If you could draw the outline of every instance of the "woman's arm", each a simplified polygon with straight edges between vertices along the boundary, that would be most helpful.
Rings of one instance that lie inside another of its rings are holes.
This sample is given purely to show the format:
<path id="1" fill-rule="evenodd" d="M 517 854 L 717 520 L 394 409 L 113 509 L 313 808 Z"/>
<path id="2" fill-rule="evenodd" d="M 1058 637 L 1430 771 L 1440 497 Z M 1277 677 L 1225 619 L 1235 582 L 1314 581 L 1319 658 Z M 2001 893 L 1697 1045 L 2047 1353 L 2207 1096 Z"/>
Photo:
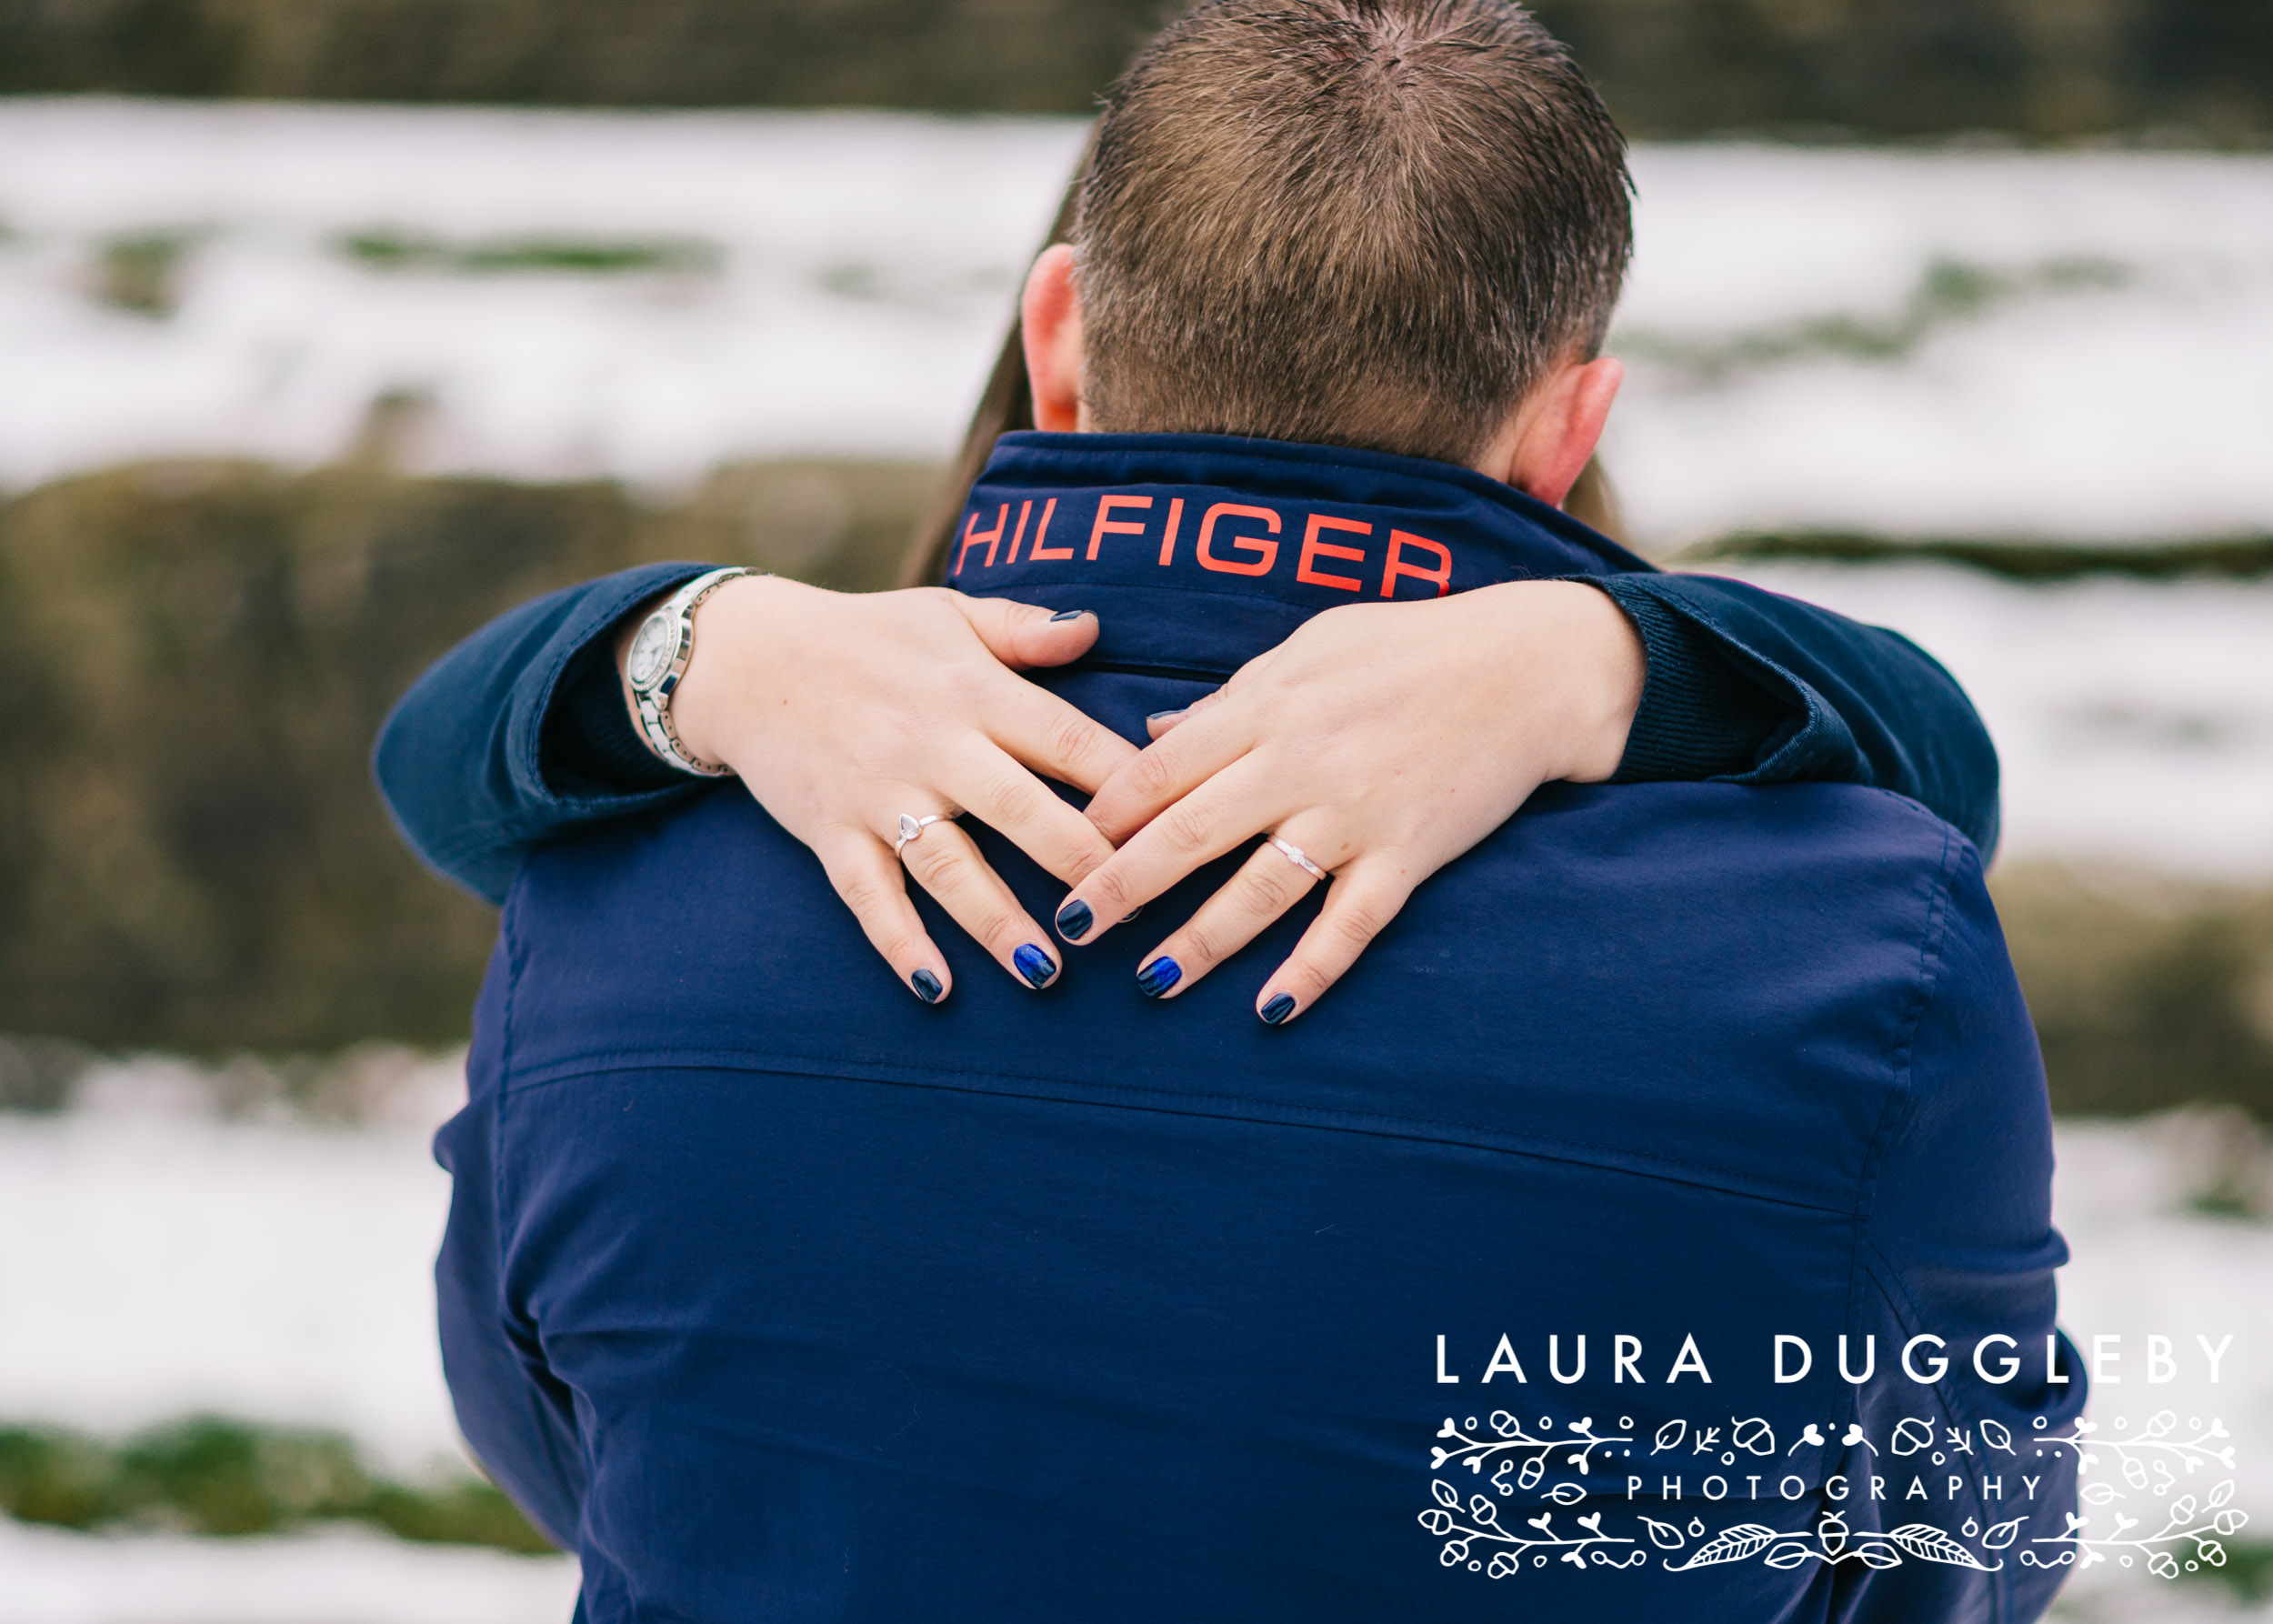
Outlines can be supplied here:
<path id="1" fill-rule="evenodd" d="M 1589 578 L 1626 611 L 1590 621 L 1552 582 L 1485 589 L 1500 596 L 1467 605 L 1479 637 L 1447 640 L 1438 612 L 1482 595 L 1403 606 L 1416 612 L 1403 651 L 1434 687 L 1445 663 L 1472 657 L 1484 664 L 1459 671 L 1458 686 L 1482 693 L 1494 727 L 1530 741 L 1529 751 L 1478 752 L 1471 739 L 1447 752 L 1447 765 L 1474 777 L 1498 775 L 1490 797 L 1515 797 L 1558 775 L 1582 747 L 1622 777 L 1872 783 L 1910 796 L 1957 825 L 1986 850 L 1994 841 L 1997 758 L 1976 713 L 1948 676 L 1910 643 L 1796 600 L 1712 576 L 1637 575 Z M 620 702 L 614 644 L 620 624 L 639 606 L 706 567 L 698 564 L 646 566 L 548 596 L 506 614 L 440 661 L 396 706 L 375 752 L 380 785 L 399 827 L 439 872 L 495 902 L 536 843 L 585 824 L 642 811 L 698 787 L 652 761 Z M 916 591 L 847 598 L 780 582 L 780 599 L 706 627 L 696 670 L 760 665 L 770 643 L 766 616 L 788 608 L 801 667 L 791 694 L 753 692 L 763 672 L 714 686 L 718 732 L 763 711 L 773 756 L 797 756 L 794 795 L 808 804 L 847 764 L 844 695 L 878 678 L 875 650 L 900 647 L 901 620 L 957 596 Z M 1077 658 L 1094 635 L 1094 621 L 1060 626 L 1001 605 L 1004 621 L 977 627 L 954 656 L 969 682 L 895 663 L 896 702 L 920 708 L 953 703 L 979 709 L 966 717 L 965 757 L 989 733 L 1033 767 L 1051 748 L 1045 736 L 1067 718 L 1036 709 L 1001 666 Z M 890 875 L 861 875 L 846 897 L 881 948 L 913 986 L 921 968 L 946 979 Z M 1210 776 L 1189 741 L 1142 798 L 1125 781 L 1096 808 L 1108 834 L 1125 837 Z M 981 893 L 951 908 L 1016 974 L 1018 950 L 1048 940 L 1022 911 L 1006 914 L 984 876 Z M 1071 883 L 1105 861 L 1055 824 L 1031 826 L 1021 845 Z M 1638 702 L 1577 712 L 1556 708 L 1570 696 L 1538 678 L 1541 659 L 1597 697 L 1638 677 Z M 910 760 L 891 770 L 917 792 L 963 805 L 945 790 L 957 768 Z M 822 604 L 862 620 L 861 635 L 816 639 L 809 609 Z M 1129 750 L 1118 741 L 1087 740 L 1093 789 Z M 1373 644 L 1358 669 L 1377 672 L 1400 637 Z M 1509 617 L 1477 617 L 1477 608 L 1504 603 Z M 888 727 L 866 752 L 891 747 Z"/>
<path id="2" fill-rule="evenodd" d="M 1187 712 L 1154 722 L 1156 743 L 1096 794 L 1088 814 L 1119 849 L 1069 893 L 1058 914 L 1086 942 L 1197 868 L 1267 832 L 1276 837 L 1139 966 L 1138 986 L 1153 997 L 1175 996 L 1237 952 L 1324 878 L 1332 880 L 1318 917 L 1256 996 L 1257 1016 L 1276 1025 L 1305 1010 L 1353 964 L 1419 884 L 1503 823 L 1546 781 L 1724 778 L 1738 782 L 1845 781 L 1881 787 L 1919 799 L 1987 848 L 1997 833 L 1996 757 L 1976 712 L 1947 673 L 1905 639 L 1736 581 L 1638 574 L 1497 585 L 1435 601 L 1342 606 L 1317 616 Z"/>

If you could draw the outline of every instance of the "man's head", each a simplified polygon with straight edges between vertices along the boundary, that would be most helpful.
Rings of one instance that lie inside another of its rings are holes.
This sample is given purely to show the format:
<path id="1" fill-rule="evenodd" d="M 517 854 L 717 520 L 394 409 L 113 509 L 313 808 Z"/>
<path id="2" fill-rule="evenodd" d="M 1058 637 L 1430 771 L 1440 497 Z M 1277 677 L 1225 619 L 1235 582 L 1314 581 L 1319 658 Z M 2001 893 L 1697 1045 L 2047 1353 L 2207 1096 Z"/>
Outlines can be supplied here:
<path id="1" fill-rule="evenodd" d="M 1071 238 L 1038 264 L 1026 300 L 1029 360 L 1042 426 L 1136 432 L 1209 432 L 1364 446 L 1480 466 L 1506 478 L 1524 437 L 1541 439 L 1542 414 L 1568 430 L 1607 413 L 1616 363 L 1588 371 L 1614 306 L 1632 241 L 1623 139 L 1570 57 L 1526 12 L 1502 0 L 1209 0 L 1171 26 L 1139 56 L 1108 99 Z"/>

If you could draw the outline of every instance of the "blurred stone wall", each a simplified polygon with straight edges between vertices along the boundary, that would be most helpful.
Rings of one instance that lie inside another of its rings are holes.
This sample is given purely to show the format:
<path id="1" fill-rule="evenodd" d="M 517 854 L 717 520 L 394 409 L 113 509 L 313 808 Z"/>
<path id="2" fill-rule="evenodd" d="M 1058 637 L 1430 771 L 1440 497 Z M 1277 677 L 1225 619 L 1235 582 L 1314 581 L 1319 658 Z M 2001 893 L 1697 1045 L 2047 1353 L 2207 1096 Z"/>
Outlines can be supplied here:
<path id="1" fill-rule="evenodd" d="M 2034 866 L 2006 868 L 1991 883 L 2040 1038 L 2058 1108 L 2072 1113 L 2124 1114 L 2199 1100 L 2245 1108 L 2263 1122 L 2273 1123 L 2273 892 L 2208 887 L 2130 872 Z"/>
<path id="2" fill-rule="evenodd" d="M 145 94 L 621 105 L 856 105 L 1048 112 L 1083 112 L 1170 6 L 1158 0 L 0 0 L 0 92 L 107 91 Z M 2273 130 L 2273 6 L 2265 0 L 1538 0 L 1537 13 L 1575 47 L 1631 135 L 1663 137 L 1732 131 L 1838 132 L 1880 137 L 1994 129 L 2043 139 L 2162 129 L 2216 141 L 2252 141 Z"/>
<path id="3" fill-rule="evenodd" d="M 63 481 L 0 505 L 0 1033 L 207 1052 L 326 1048 L 373 1037 L 436 1044 L 459 1040 L 494 932 L 494 913 L 423 872 L 395 837 L 368 777 L 367 756 L 385 712 L 431 660 L 499 611 L 537 593 L 638 562 L 673 557 L 753 562 L 848 588 L 886 585 L 934 472 L 906 466 L 790 464 L 721 470 L 690 502 L 668 511 L 642 507 L 612 484 L 532 486 L 475 479 L 413 480 L 363 467 L 288 476 L 245 463 L 150 465 Z M 0 1070 L 0 1097 L 43 1093 L 25 1050 Z"/>

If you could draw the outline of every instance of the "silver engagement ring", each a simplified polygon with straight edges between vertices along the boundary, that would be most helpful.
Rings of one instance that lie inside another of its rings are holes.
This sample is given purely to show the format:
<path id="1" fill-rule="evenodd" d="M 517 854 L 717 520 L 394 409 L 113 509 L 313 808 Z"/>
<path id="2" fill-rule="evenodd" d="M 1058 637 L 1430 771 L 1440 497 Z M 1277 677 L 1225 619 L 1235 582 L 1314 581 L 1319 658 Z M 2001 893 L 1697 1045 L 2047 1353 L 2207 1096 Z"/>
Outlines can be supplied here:
<path id="1" fill-rule="evenodd" d="M 1267 836 L 1268 843 L 1288 860 L 1319 880 L 1330 880 L 1331 876 L 1308 857 L 1300 847 L 1275 835 Z"/>
<path id="2" fill-rule="evenodd" d="M 959 817 L 959 813 L 949 812 L 942 814 L 921 816 L 904 813 L 897 817 L 898 837 L 893 846 L 896 857 L 900 856 L 906 845 L 920 837 L 924 829 L 932 825 Z"/>

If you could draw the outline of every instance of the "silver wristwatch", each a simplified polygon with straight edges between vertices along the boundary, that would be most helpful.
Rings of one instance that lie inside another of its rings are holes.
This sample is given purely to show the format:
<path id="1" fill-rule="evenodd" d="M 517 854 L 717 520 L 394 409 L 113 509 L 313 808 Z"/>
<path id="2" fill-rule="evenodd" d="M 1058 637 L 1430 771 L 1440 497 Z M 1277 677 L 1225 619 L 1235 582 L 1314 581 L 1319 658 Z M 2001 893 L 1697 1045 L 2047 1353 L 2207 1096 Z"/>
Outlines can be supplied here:
<path id="1" fill-rule="evenodd" d="M 670 716 L 670 701 L 686 672 L 694 648 L 694 612 L 713 592 L 731 579 L 763 573 L 739 567 L 714 570 L 687 582 L 645 619 L 632 640 L 626 661 L 626 675 L 646 744 L 658 757 L 689 774 L 708 777 L 728 777 L 731 768 L 701 761 L 682 747 Z"/>

